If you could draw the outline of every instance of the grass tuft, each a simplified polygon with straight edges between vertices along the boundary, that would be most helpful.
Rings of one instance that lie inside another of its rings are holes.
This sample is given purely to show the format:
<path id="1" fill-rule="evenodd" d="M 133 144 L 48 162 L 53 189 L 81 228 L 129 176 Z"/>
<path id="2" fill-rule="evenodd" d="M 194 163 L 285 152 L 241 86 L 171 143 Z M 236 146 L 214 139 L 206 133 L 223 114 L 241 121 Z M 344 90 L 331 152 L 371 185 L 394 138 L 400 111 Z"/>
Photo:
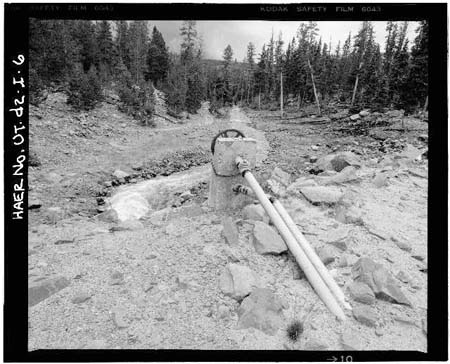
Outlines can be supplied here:
<path id="1" fill-rule="evenodd" d="M 294 342 L 297 341 L 300 336 L 303 332 L 303 323 L 298 320 L 294 320 L 287 328 L 287 335 L 290 340 Z"/>

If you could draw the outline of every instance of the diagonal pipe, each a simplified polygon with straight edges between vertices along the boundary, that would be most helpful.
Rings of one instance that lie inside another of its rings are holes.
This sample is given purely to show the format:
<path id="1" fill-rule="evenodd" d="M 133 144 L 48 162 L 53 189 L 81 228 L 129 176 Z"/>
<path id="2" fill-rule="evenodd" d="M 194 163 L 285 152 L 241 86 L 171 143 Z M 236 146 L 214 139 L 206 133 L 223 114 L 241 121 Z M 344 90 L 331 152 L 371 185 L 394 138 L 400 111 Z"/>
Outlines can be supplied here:
<path id="1" fill-rule="evenodd" d="M 296 239 L 298 243 L 305 253 L 331 291 L 344 308 L 352 310 L 351 305 L 346 300 L 345 295 L 332 277 L 327 269 L 316 253 L 290 216 L 279 200 L 269 195 L 267 195 L 270 201 Z M 255 195 L 252 189 L 242 185 L 237 185 L 232 188 L 237 193 L 250 194 Z"/>
<path id="2" fill-rule="evenodd" d="M 299 245 L 296 239 L 283 220 L 262 189 L 257 181 L 249 170 L 248 163 L 240 157 L 237 157 L 235 161 L 238 168 L 252 189 L 265 210 L 280 233 L 297 262 L 305 274 L 308 280 L 313 288 L 329 310 L 341 320 L 344 321 L 346 318 L 343 311 L 325 283 L 315 268 Z"/>
<path id="3" fill-rule="evenodd" d="M 317 255 L 311 246 L 280 202 L 279 200 L 273 198 L 272 203 L 275 208 L 284 221 L 286 225 L 292 233 L 307 256 L 331 291 L 341 304 L 347 309 L 351 310 L 352 308 L 346 300 L 343 292 L 331 276 L 329 272 L 323 263 Z"/>

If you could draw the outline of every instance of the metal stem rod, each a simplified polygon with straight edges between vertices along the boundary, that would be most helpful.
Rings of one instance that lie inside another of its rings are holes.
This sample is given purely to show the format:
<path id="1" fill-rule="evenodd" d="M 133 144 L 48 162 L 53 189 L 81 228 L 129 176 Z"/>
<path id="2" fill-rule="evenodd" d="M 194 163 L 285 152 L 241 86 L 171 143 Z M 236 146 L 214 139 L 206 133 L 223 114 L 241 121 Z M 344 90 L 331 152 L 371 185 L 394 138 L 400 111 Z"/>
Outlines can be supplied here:
<path id="1" fill-rule="evenodd" d="M 275 199 L 273 202 L 273 205 L 279 214 L 282 218 L 289 229 L 292 233 L 307 256 L 331 291 L 341 304 L 347 309 L 351 310 L 352 308 L 346 300 L 344 294 L 340 288 L 331 276 L 329 272 L 323 263 L 317 255 L 311 246 L 280 202 L 280 201 Z"/>
<path id="2" fill-rule="evenodd" d="M 280 233 L 297 262 L 305 274 L 308 280 L 313 288 L 329 310 L 341 320 L 344 321 L 346 318 L 344 313 L 333 295 L 303 251 L 300 247 L 297 241 L 281 217 L 267 197 L 257 181 L 248 169 L 248 164 L 240 157 L 236 157 L 236 164 L 246 180 L 255 193 L 260 202 L 274 224 Z"/>

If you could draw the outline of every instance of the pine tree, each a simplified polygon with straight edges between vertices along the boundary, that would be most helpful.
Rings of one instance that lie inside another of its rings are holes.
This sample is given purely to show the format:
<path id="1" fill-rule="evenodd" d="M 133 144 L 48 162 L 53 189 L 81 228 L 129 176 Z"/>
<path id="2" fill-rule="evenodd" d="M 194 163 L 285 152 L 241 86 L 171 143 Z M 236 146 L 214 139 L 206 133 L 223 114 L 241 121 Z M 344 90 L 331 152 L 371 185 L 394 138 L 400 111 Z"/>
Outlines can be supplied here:
<path id="1" fill-rule="evenodd" d="M 96 43 L 95 31 L 95 27 L 93 22 L 85 20 L 78 20 L 74 21 L 72 29 L 72 36 L 76 43 L 79 50 L 79 60 L 81 63 L 84 71 L 88 72 L 93 64 L 94 66 L 98 57 L 98 51 Z"/>
<path id="2" fill-rule="evenodd" d="M 249 42 L 247 46 L 247 49 L 246 60 L 248 64 L 248 67 L 246 71 L 246 88 L 247 92 L 246 99 L 247 105 L 250 101 L 250 99 L 253 99 L 254 90 L 254 86 L 255 58 L 255 47 L 253 43 Z"/>
<path id="3" fill-rule="evenodd" d="M 231 64 L 233 57 L 233 51 L 230 45 L 226 45 L 228 46 L 224 49 L 222 67 L 223 67 L 224 93 L 223 98 L 224 96 L 224 102 L 227 103 L 231 103 L 231 102 L 233 98 L 233 94 L 231 80 Z"/>
<path id="4" fill-rule="evenodd" d="M 180 54 L 182 64 L 187 64 L 191 63 L 194 59 L 196 43 L 197 43 L 197 38 L 196 21 L 184 21 L 180 29 L 180 33 L 183 39 L 181 46 L 181 56 Z"/>
<path id="5" fill-rule="evenodd" d="M 155 84 L 159 84 L 161 82 L 166 78 L 169 68 L 169 56 L 167 48 L 164 40 L 161 34 L 156 27 L 153 28 L 152 37 L 149 46 L 147 57 L 148 71 L 146 74 L 146 80 L 151 79 Z"/>
<path id="6" fill-rule="evenodd" d="M 98 49 L 98 65 L 102 64 L 107 66 L 108 72 L 111 72 L 113 66 L 116 60 L 116 52 L 115 47 L 112 36 L 111 27 L 109 21 L 104 20 L 99 23 L 97 37 L 96 41 L 96 45 Z"/>
<path id="7" fill-rule="evenodd" d="M 425 109 L 425 105 L 427 104 L 428 92 L 428 48 L 429 26 L 427 21 L 421 21 L 416 33 L 418 33 L 414 41 L 411 51 L 411 61 L 410 70 L 408 78 L 408 87 L 409 93 L 407 97 L 409 105 L 419 106 Z"/>
<path id="8" fill-rule="evenodd" d="M 72 36 L 72 24 L 70 21 L 56 20 L 41 20 L 30 18 L 29 39 L 30 69 L 32 69 L 36 80 L 41 84 L 41 87 L 47 86 L 51 83 L 58 83 L 66 81 L 70 76 L 71 72 L 79 58 L 78 53 L 79 49 Z M 33 88 L 34 84 L 29 86 Z"/>
<path id="9" fill-rule="evenodd" d="M 87 111 L 93 109 L 98 102 L 102 100 L 102 95 L 101 91 L 102 89 L 95 66 L 93 64 L 87 73 L 83 71 L 82 67 L 77 67 L 74 71 L 73 76 L 69 84 L 69 96 L 67 100 L 67 103 L 73 106 L 77 110 L 85 110 Z"/>
<path id="10" fill-rule="evenodd" d="M 129 32 L 128 25 L 126 21 L 118 21 L 116 24 L 117 31 L 117 35 L 115 39 L 115 46 L 117 50 L 118 57 L 129 70 L 131 66 L 131 63 L 128 44 L 128 40 Z"/>
<path id="11" fill-rule="evenodd" d="M 130 25 L 128 35 L 128 52 L 130 56 L 130 62 L 129 69 L 132 76 L 136 85 L 140 84 L 144 79 L 144 73 L 147 69 L 147 64 L 146 60 L 147 56 L 148 32 L 147 27 L 147 23 L 143 21 L 133 21 Z"/>

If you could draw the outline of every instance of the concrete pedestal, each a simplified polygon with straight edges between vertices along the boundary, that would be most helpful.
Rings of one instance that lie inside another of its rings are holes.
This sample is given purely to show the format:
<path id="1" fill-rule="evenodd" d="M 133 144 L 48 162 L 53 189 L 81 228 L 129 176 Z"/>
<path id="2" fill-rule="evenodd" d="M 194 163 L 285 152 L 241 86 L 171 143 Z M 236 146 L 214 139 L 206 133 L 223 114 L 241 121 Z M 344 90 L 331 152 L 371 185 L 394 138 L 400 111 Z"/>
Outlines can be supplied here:
<path id="1" fill-rule="evenodd" d="M 235 185 L 240 184 L 248 186 L 246 180 L 242 177 L 237 168 L 235 162 L 236 157 L 239 156 L 248 161 L 251 169 L 255 167 L 256 159 L 256 140 L 251 138 L 218 138 L 215 145 L 215 153 L 213 157 L 212 163 L 214 167 L 211 172 L 211 177 L 208 204 L 217 211 L 240 208 L 254 198 L 240 194 L 236 194 L 231 190 Z"/>

